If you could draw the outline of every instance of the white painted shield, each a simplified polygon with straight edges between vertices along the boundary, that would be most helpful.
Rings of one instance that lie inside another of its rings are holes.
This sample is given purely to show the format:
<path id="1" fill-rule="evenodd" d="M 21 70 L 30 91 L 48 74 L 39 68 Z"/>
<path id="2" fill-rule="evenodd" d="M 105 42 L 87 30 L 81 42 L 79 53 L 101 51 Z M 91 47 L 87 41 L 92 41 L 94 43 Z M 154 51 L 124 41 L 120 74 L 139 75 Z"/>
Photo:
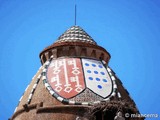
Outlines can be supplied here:
<path id="1" fill-rule="evenodd" d="M 84 70 L 84 74 L 87 88 L 88 88 L 94 92 L 95 93 L 99 95 L 104 98 L 105 98 L 111 94 L 112 90 L 112 85 L 113 87 L 111 79 L 106 69 L 103 65 L 101 61 L 94 60 L 88 59 L 82 59 L 82 65 Z"/>

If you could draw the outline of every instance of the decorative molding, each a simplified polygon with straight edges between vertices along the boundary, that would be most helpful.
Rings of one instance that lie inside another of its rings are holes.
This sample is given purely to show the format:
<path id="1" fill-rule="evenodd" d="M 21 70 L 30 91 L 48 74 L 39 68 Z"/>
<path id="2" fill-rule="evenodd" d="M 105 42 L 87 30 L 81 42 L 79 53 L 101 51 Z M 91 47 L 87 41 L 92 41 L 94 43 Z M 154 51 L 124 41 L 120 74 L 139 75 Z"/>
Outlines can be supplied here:
<path id="1" fill-rule="evenodd" d="M 96 58 L 98 60 L 103 60 L 107 62 L 105 63 L 108 63 L 110 58 L 110 55 L 108 53 L 96 48 L 89 47 L 75 46 L 58 46 L 60 47 L 56 47 L 48 51 L 44 52 L 44 54 L 41 54 L 41 62 L 44 63 L 49 59 L 52 54 L 54 58 L 63 57 L 61 56 L 76 57 L 85 57 Z"/>

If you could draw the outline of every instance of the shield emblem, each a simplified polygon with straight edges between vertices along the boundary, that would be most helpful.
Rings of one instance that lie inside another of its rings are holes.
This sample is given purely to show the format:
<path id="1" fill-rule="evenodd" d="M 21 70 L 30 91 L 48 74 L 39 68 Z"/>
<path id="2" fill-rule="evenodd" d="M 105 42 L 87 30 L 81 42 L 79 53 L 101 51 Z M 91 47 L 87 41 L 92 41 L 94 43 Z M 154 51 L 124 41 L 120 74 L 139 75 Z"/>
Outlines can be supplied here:
<path id="1" fill-rule="evenodd" d="M 48 68 L 47 75 L 48 81 L 50 85 L 57 94 L 64 98 L 68 98 L 67 99 L 75 96 L 81 92 L 85 89 L 85 82 L 84 80 L 82 68 L 81 61 L 79 58 L 67 58 L 63 59 L 59 59 L 53 60 L 52 61 Z"/>
<path id="2" fill-rule="evenodd" d="M 102 97 L 103 98 L 107 98 L 112 92 L 113 87 L 111 78 L 110 77 L 106 69 L 102 63 L 101 61 L 91 59 L 81 58 L 64 58 L 62 59 L 56 59 L 52 60 L 48 68 L 47 73 L 47 80 L 50 85 L 55 92 L 60 96 L 67 99 L 70 99 L 78 95 L 82 92 L 87 88 L 91 90 L 93 93 L 98 95 Z"/>
<path id="3" fill-rule="evenodd" d="M 84 73 L 86 85 L 86 87 L 93 91 L 95 93 L 104 98 L 105 98 L 111 94 L 112 92 L 112 81 L 106 69 L 102 63 L 103 62 L 95 60 L 89 59 L 82 59 L 82 61 Z"/>

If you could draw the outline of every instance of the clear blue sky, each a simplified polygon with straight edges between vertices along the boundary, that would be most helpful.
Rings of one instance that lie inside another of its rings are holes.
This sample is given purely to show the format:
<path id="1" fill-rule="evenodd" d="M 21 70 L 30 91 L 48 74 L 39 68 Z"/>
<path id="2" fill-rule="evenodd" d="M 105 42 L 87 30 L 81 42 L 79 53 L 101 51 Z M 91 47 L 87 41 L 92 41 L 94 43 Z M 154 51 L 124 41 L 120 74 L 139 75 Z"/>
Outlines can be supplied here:
<path id="1" fill-rule="evenodd" d="M 130 93 L 132 97 L 135 101 L 141 113 L 146 114 L 156 113 L 160 115 L 160 81 L 159 77 L 160 73 L 160 0 L 119 0 L 115 1 L 111 0 L 77 0 L 78 9 L 77 12 L 77 24 L 83 28 L 97 43 L 107 49 L 112 56 L 109 65 L 116 73 Z M 18 103 L 18 101 L 25 89 L 40 66 L 39 53 L 47 46 L 53 43 L 63 32 L 74 24 L 74 0 L 0 0 L 0 78 L 0 120 L 7 120 L 12 115 L 14 110 Z M 158 120 L 160 118 L 149 118 Z"/>

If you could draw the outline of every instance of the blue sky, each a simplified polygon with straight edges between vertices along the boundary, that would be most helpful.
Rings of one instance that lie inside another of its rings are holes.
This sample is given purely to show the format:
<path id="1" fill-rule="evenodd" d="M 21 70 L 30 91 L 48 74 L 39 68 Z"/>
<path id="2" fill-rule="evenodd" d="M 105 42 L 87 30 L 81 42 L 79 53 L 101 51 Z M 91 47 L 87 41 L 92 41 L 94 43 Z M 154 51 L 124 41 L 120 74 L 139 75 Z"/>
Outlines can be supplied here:
<path id="1" fill-rule="evenodd" d="M 77 25 L 81 26 L 97 43 L 107 49 L 111 55 L 111 59 L 109 65 L 116 73 L 133 98 L 142 114 L 160 114 L 160 92 L 159 86 L 160 86 L 159 74 L 160 70 L 160 0 L 115 0 L 117 1 L 109 0 L 77 0 L 77 4 L 78 8 L 77 13 Z M 39 57 L 39 53 L 47 46 L 53 43 L 63 32 L 74 24 L 74 7 L 75 1 L 73 0 L 18 0 L 0 0 L 0 78 L 0 120 L 6 120 L 12 115 L 14 110 L 18 103 L 18 101 L 25 89 L 40 66 L 41 66 Z M 158 118 L 147 118 L 148 120 L 153 119 L 158 120 Z"/>

